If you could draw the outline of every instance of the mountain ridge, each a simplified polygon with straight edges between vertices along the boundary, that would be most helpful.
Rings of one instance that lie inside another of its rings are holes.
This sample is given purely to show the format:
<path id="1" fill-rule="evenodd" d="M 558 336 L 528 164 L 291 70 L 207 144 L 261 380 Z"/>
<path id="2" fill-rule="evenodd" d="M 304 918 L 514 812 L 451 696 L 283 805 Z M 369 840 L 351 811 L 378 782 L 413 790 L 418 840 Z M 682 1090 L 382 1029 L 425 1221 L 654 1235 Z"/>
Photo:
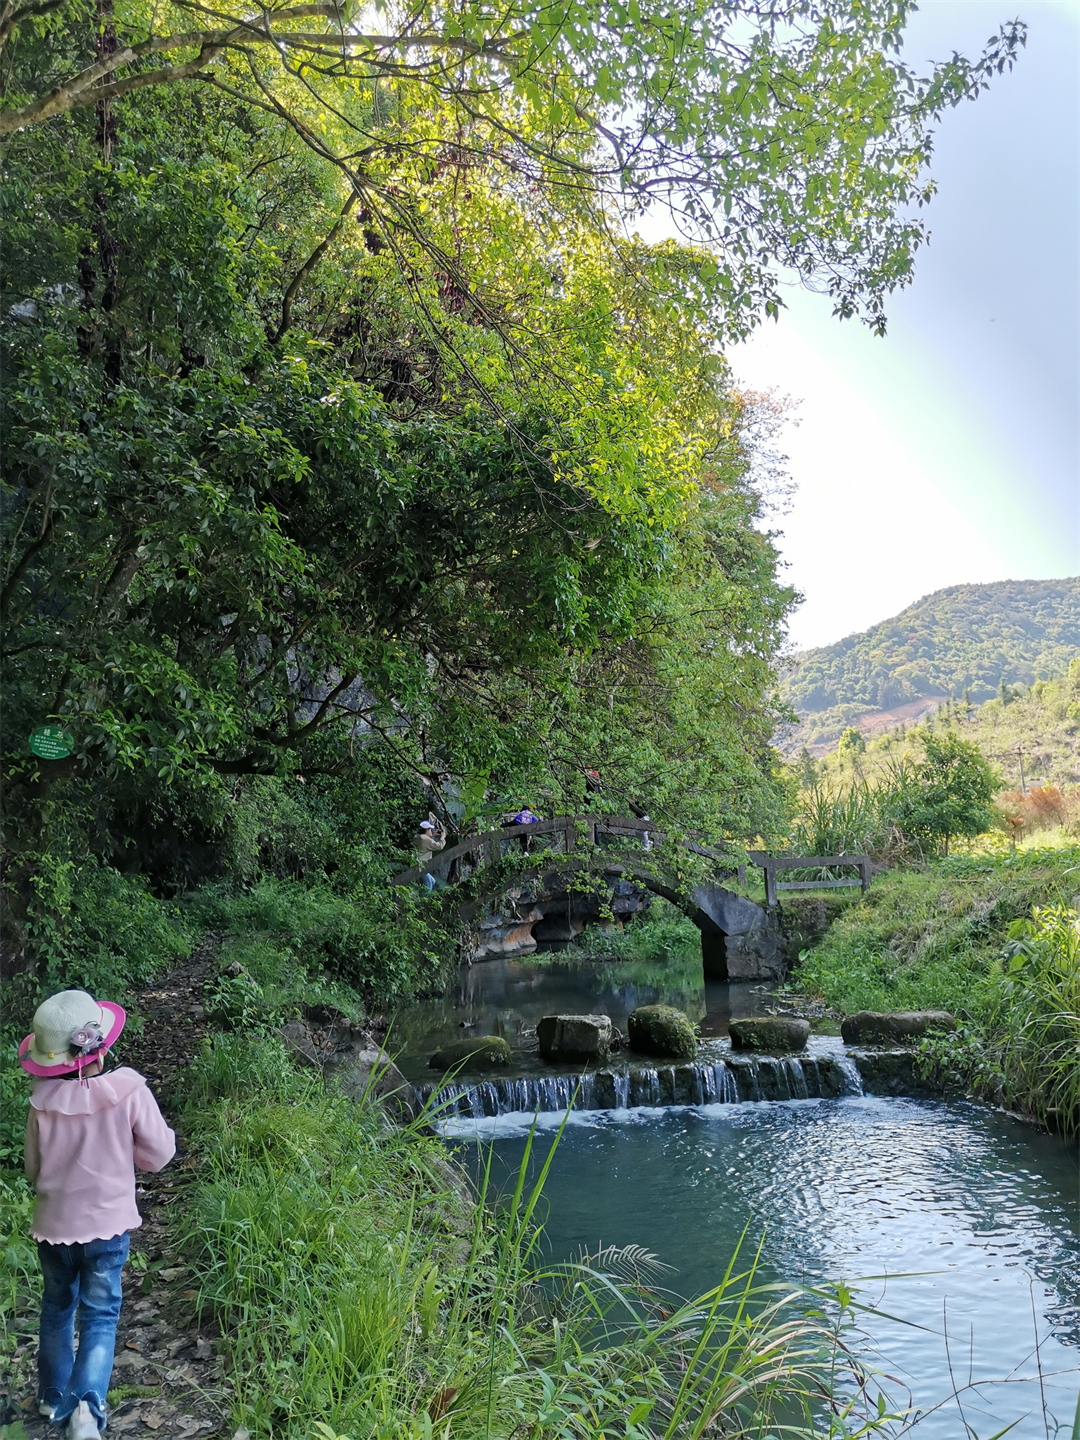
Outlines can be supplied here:
<path id="1" fill-rule="evenodd" d="M 976 704 L 998 694 L 1002 685 L 1026 684 L 1061 673 L 1080 650 L 1080 576 L 1060 579 L 957 584 L 931 592 L 888 619 L 832 644 L 793 655 L 781 678 L 781 695 L 799 714 L 799 726 L 781 741 L 784 749 L 828 749 L 849 724 L 870 731 L 896 723 L 929 711 L 944 699 L 965 693 Z"/>

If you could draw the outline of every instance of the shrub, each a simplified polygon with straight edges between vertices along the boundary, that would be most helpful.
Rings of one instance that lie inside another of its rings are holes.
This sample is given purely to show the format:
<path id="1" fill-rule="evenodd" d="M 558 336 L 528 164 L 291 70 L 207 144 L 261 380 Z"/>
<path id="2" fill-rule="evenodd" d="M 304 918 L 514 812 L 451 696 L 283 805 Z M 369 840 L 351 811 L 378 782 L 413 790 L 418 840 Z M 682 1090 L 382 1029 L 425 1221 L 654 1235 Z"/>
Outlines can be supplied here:
<path id="1" fill-rule="evenodd" d="M 950 839 L 955 836 L 976 836 L 989 828 L 993 817 L 991 802 L 1000 784 L 1000 777 L 974 744 L 949 731 L 940 736 L 927 729 L 921 736 L 925 758 L 914 766 L 913 782 L 883 798 L 890 818 L 903 833 L 931 847 L 941 843 L 947 856 Z"/>
<path id="2" fill-rule="evenodd" d="M 209 1018 L 226 1030 L 245 1030 L 263 1032 L 272 1029 L 279 1020 L 276 1009 L 268 1003 L 261 986 L 251 975 L 242 969 L 236 974 L 224 973 L 208 981 L 205 986 L 204 1001 Z"/>
<path id="3" fill-rule="evenodd" d="M 35 898 L 28 913 L 27 929 L 38 958 L 37 991 L 41 995 L 72 987 L 119 999 L 144 984 L 189 952 L 194 937 L 179 908 L 155 897 L 143 877 L 123 875 L 92 858 L 80 863 L 47 855 L 41 857 L 32 881 Z"/>
<path id="4" fill-rule="evenodd" d="M 187 903 L 188 912 L 199 924 L 231 934 L 265 934 L 291 953 L 296 971 L 313 979 L 324 971 L 354 988 L 372 1008 L 389 1009 L 439 985 L 456 959 L 457 939 L 452 894 L 444 903 L 420 900 L 414 892 L 387 888 L 343 895 L 325 881 L 314 885 L 265 876 L 247 890 L 215 885 L 195 893 Z"/>

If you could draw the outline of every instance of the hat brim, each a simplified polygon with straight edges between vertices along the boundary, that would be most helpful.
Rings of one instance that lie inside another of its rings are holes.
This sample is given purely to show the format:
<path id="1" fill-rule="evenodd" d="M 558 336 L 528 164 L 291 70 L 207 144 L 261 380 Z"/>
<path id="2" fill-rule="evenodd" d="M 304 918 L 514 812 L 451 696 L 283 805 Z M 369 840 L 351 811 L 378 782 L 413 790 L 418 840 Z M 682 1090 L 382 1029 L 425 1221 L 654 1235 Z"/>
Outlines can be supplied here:
<path id="1" fill-rule="evenodd" d="M 19 1045 L 19 1062 L 23 1069 L 33 1075 L 46 1078 L 71 1073 L 79 1069 L 79 1062 L 66 1055 L 52 1063 L 36 1059 L 33 1053 L 34 1034 L 30 1032 Z M 103 1017 L 110 1022 L 107 1030 L 103 1029 L 104 1038 L 102 1048 L 96 1053 L 101 1056 L 113 1045 L 121 1033 L 126 1022 L 126 1011 L 116 1002 L 96 1001 L 103 1013 Z"/>

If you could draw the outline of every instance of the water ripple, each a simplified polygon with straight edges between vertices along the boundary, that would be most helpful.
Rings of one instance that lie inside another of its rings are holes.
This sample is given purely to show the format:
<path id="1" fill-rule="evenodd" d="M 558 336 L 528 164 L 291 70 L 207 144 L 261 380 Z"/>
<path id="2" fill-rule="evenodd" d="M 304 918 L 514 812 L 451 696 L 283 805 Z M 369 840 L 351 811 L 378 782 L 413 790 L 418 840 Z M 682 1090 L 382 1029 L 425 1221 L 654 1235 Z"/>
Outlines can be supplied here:
<path id="1" fill-rule="evenodd" d="M 873 1098 L 572 1113 L 547 1185 L 549 1244 L 562 1255 L 596 1242 L 641 1243 L 677 1268 L 685 1292 L 703 1289 L 718 1278 L 742 1229 L 766 1236 L 765 1256 L 772 1275 L 805 1284 L 866 1276 L 861 1297 L 922 1328 L 868 1316 L 864 1344 L 912 1392 L 916 1405 L 929 1412 L 951 1389 L 946 1330 L 955 1366 L 978 1387 L 964 1399 L 978 1434 L 987 1434 L 1017 1418 L 1013 1440 L 1045 1440 L 1047 1430 L 1036 1376 L 1041 1364 L 1048 1409 L 1065 1423 L 1076 1403 L 1080 1322 L 1080 1232 L 1076 1154 L 1049 1137 L 971 1105 Z M 516 1167 L 530 1116 L 505 1117 L 458 1127 L 459 1137 L 487 1133 L 508 1173 Z M 922 1418 L 912 1432 L 917 1440 L 954 1440 L 964 1432 L 955 1403 Z M 550 1133 L 563 1117 L 544 1114 L 539 1128 Z"/>

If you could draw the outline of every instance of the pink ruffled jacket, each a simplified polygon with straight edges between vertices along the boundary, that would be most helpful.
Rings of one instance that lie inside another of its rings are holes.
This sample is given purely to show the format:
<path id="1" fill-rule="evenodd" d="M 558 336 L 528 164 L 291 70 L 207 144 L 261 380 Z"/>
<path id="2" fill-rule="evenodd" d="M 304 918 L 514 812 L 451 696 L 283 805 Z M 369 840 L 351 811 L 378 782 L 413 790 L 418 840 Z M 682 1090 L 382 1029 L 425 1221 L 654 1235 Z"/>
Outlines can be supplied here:
<path id="1" fill-rule="evenodd" d="M 175 1134 L 167 1125 L 143 1076 L 131 1068 L 121 1067 L 89 1079 L 86 1084 L 61 1078 L 38 1080 L 31 1095 L 26 1134 L 26 1175 L 38 1191 L 31 1233 L 33 1238 L 57 1244 L 83 1243 L 95 1239 L 108 1239 L 142 1225 L 135 1199 L 135 1170 L 160 1171 L 175 1154 Z"/>

